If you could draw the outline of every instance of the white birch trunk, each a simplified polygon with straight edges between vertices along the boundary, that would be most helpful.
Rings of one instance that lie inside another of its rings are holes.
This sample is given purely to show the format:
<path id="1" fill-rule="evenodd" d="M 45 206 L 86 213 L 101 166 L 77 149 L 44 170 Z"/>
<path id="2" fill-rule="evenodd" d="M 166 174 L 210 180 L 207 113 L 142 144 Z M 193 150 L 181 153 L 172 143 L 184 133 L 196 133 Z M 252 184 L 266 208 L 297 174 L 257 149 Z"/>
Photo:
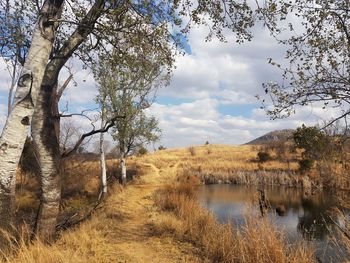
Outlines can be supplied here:
<path id="1" fill-rule="evenodd" d="M 126 172 L 126 165 L 125 154 L 123 153 L 121 153 L 120 163 L 121 173 L 122 183 L 125 187 L 127 181 Z"/>
<path id="2" fill-rule="evenodd" d="M 40 107 L 37 107 L 33 117 L 32 130 L 33 136 L 37 147 L 38 159 L 41 166 L 41 186 L 42 193 L 41 202 L 35 229 L 38 236 L 45 240 L 50 240 L 53 236 L 55 232 L 55 227 L 59 211 L 59 205 L 61 197 L 61 184 L 59 167 L 61 158 L 59 148 L 60 121 L 58 107 L 58 102 L 64 90 L 67 86 L 72 77 L 71 75 L 56 93 L 58 76 L 61 69 L 69 58 L 90 33 L 101 11 L 105 1 L 96 1 L 78 27 L 62 46 L 57 55 L 54 59 L 50 61 L 46 67 L 45 76 L 42 83 L 40 91 Z"/>
<path id="3" fill-rule="evenodd" d="M 47 0 L 44 4 L 40 13 L 37 24 L 33 33 L 33 37 L 29 51 L 18 81 L 13 106 L 0 139 L 0 195 L 3 202 L 0 205 L 0 221 L 9 220 L 8 223 L 10 223 L 13 210 L 13 198 L 15 191 L 16 171 L 18 164 L 29 129 L 32 117 L 35 107 L 39 90 L 52 49 L 55 33 L 55 26 L 51 21 L 58 16 L 64 0 Z"/>
<path id="4" fill-rule="evenodd" d="M 106 165 L 104 147 L 104 133 L 101 132 L 100 135 L 100 158 L 101 176 L 101 181 L 102 193 L 102 197 L 105 197 L 107 193 L 107 184 Z M 104 126 L 104 107 L 102 107 L 101 118 L 101 130 Z"/>

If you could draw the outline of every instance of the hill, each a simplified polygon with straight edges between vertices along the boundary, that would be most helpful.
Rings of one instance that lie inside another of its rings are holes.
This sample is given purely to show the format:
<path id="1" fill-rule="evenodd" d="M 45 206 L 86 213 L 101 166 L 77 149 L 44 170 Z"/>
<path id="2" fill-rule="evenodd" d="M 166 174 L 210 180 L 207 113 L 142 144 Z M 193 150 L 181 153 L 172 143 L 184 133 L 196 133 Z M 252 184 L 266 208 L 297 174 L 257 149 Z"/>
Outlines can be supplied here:
<path id="1" fill-rule="evenodd" d="M 267 133 L 245 144 L 247 145 L 266 144 L 271 142 L 286 141 L 292 138 L 292 133 L 295 131 L 292 129 L 285 129 L 281 130 L 278 130 Z"/>

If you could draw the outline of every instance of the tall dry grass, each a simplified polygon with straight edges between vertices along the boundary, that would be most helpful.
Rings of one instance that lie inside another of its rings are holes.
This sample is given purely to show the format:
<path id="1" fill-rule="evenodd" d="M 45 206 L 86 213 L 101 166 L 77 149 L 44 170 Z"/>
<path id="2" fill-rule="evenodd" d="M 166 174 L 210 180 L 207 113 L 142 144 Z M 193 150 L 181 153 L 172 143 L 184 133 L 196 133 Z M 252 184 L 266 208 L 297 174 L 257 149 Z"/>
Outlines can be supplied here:
<path id="1" fill-rule="evenodd" d="M 263 219 L 256 217 L 247 218 L 245 226 L 239 229 L 229 224 L 220 224 L 215 218 L 213 214 L 201 207 L 194 197 L 193 186 L 187 183 L 180 183 L 175 186 L 167 186 L 159 190 L 154 197 L 155 202 L 162 211 L 166 211 L 170 213 L 168 216 L 164 216 L 154 227 L 154 231 L 159 234 L 173 235 L 180 239 L 194 243 L 202 248 L 204 255 L 212 262 L 232 262 L 247 263 L 274 262 L 278 263 L 289 262 L 301 263 L 305 262 L 315 262 L 313 249 L 301 243 L 293 246 L 287 245 L 283 233 L 277 230 L 267 219 Z M 170 215 L 175 213 L 176 217 Z"/>
<path id="2" fill-rule="evenodd" d="M 298 165 L 296 161 L 285 162 L 276 156 L 272 159 L 262 164 L 257 162 L 257 154 L 260 148 L 250 145 L 237 146 L 219 145 L 207 145 L 203 146 L 193 146 L 187 149 L 170 149 L 159 151 L 141 158 L 143 162 L 152 163 L 159 169 L 166 170 L 176 165 L 177 176 L 181 177 L 185 177 L 189 175 L 194 175 L 198 177 L 206 184 L 224 183 L 235 184 L 255 185 L 259 184 L 272 185 L 281 185 L 291 187 L 310 187 L 311 183 L 308 176 L 302 176 L 297 173 Z M 314 177 L 313 183 L 318 185 L 318 181 Z M 289 159 L 295 159 L 295 156 L 288 156 Z"/>
<path id="3" fill-rule="evenodd" d="M 51 244 L 44 243 L 39 240 L 30 240 L 31 232 L 30 227 L 22 229 L 16 233 L 0 232 L 0 237 L 4 239 L 6 243 L 4 248 L 0 248 L 0 263 L 87 263 L 115 262 L 111 259 L 116 259 L 115 252 L 115 246 L 108 235 L 114 231 L 118 223 L 115 219 L 108 215 L 114 213 L 114 206 L 106 205 L 103 209 L 103 211 L 95 212 L 91 219 L 66 231 L 61 232 L 59 238 Z M 121 186 L 115 185 L 111 191 L 115 194 L 122 192 Z"/>

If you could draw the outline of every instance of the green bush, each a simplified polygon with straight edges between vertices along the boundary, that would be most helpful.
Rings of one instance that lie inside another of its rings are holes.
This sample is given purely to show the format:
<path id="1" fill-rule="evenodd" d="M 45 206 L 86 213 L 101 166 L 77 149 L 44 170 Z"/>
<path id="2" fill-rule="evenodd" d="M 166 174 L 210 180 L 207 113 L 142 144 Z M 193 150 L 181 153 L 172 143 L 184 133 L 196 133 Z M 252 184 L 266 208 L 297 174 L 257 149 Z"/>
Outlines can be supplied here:
<path id="1" fill-rule="evenodd" d="M 331 141 L 327 134 L 316 127 L 307 127 L 303 124 L 302 126 L 298 128 L 293 134 L 293 138 L 296 148 L 304 149 L 303 155 L 303 159 L 307 159 L 318 160 L 328 155 L 330 147 Z"/>
<path id="2" fill-rule="evenodd" d="M 148 150 L 144 147 L 140 147 L 138 151 L 139 156 L 140 155 L 144 155 L 148 153 Z"/>
<path id="3" fill-rule="evenodd" d="M 299 171 L 302 173 L 306 173 L 304 172 L 310 171 L 313 166 L 314 162 L 314 160 L 310 159 L 303 159 L 298 161 L 299 167 Z"/>
<path id="4" fill-rule="evenodd" d="M 268 161 L 272 159 L 269 153 L 264 151 L 259 151 L 257 155 L 258 161 L 259 163 L 263 163 Z"/>

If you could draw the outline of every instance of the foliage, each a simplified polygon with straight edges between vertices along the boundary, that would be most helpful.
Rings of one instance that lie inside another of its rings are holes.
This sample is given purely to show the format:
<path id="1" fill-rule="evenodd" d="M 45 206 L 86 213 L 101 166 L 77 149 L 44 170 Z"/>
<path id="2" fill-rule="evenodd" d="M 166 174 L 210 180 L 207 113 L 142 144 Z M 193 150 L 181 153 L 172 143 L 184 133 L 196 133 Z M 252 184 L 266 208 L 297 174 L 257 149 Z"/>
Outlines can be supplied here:
<path id="1" fill-rule="evenodd" d="M 310 159 L 303 159 L 298 161 L 299 167 L 299 171 L 302 173 L 304 173 L 311 170 L 314 164 L 314 160 Z"/>
<path id="2" fill-rule="evenodd" d="M 293 138 L 296 148 L 304 149 L 303 156 L 304 158 L 312 160 L 319 160 L 323 157 L 326 156 L 331 142 L 329 136 L 322 131 L 315 127 L 307 127 L 303 124 L 302 126 L 298 128 L 293 134 Z"/>
<path id="3" fill-rule="evenodd" d="M 135 57 L 129 57 L 127 61 L 121 62 L 115 51 L 108 57 L 100 55 L 99 63 L 95 67 L 95 77 L 99 84 L 99 89 L 100 93 L 97 100 L 106 111 L 107 117 L 114 117 L 118 115 L 119 119 L 113 127 L 113 139 L 118 142 L 121 155 L 124 156 L 132 152 L 137 152 L 137 150 L 147 144 L 158 140 L 161 132 L 158 126 L 158 122 L 156 118 L 152 116 L 147 116 L 144 110 L 150 107 L 155 95 L 157 89 L 167 84 L 169 79 L 169 72 L 166 71 L 167 66 L 161 52 L 159 53 L 155 50 L 148 49 L 148 53 L 138 54 L 134 53 Z"/>
<path id="4" fill-rule="evenodd" d="M 140 156 L 147 154 L 148 152 L 147 148 L 146 148 L 142 146 L 138 149 L 138 155 L 142 155 Z"/>
<path id="5" fill-rule="evenodd" d="M 272 159 L 269 153 L 268 152 L 260 151 L 257 154 L 258 161 L 259 163 L 263 163 L 268 161 Z"/>
<path id="6" fill-rule="evenodd" d="M 349 93 L 350 79 L 350 7 L 350 1 L 325 1 L 303 0 L 288 1 L 280 0 L 266 0 L 264 6 L 260 7 L 258 11 L 272 35 L 276 37 L 280 43 L 287 46 L 286 58 L 289 62 L 287 67 L 282 65 L 270 58 L 269 63 L 282 70 L 283 82 L 272 82 L 264 84 L 265 91 L 270 94 L 275 108 L 266 110 L 273 118 L 285 117 L 295 112 L 296 105 L 304 106 L 319 102 L 323 108 L 330 107 L 337 107 L 341 112 L 337 119 L 350 114 L 350 97 Z"/>
<path id="7" fill-rule="evenodd" d="M 196 155 L 196 151 L 195 147 L 192 146 L 188 148 L 189 152 L 190 152 L 191 156 L 195 156 Z"/>
<path id="8" fill-rule="evenodd" d="M 30 45 L 31 32 L 34 28 L 34 23 L 31 23 L 37 18 L 37 14 L 39 7 L 35 6 L 34 1 L 30 1 L 26 0 L 15 3 L 11 3 L 11 1 L 6 1 L 0 0 L 0 36 L 2 36 L 0 39 L 0 53 L 2 57 L 4 57 L 6 62 L 12 61 L 14 66 L 17 63 L 23 65 Z"/>

